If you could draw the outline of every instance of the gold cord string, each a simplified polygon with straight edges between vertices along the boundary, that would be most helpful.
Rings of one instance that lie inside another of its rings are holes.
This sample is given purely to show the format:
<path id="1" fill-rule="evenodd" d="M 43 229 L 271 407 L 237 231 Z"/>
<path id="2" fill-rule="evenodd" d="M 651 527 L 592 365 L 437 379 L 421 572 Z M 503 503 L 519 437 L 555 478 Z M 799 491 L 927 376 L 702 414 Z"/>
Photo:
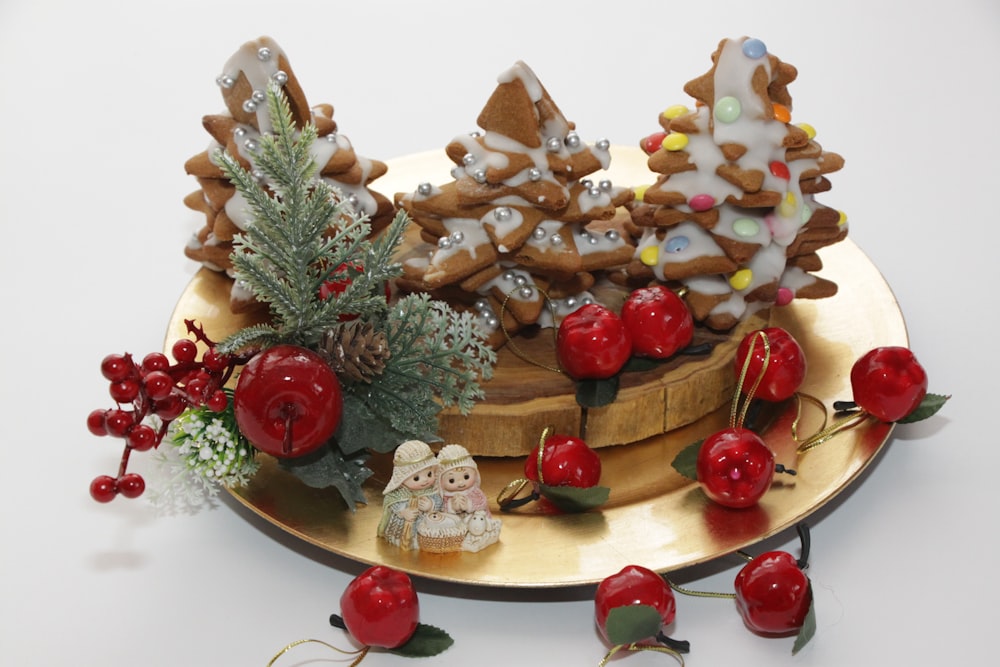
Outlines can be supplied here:
<path id="1" fill-rule="evenodd" d="M 281 656 L 298 646 L 308 643 L 316 643 L 345 655 L 357 655 L 357 658 L 348 667 L 355 667 L 360 664 L 371 648 L 370 646 L 366 646 L 361 649 L 350 651 L 344 650 L 318 639 L 301 639 L 288 644 L 283 648 L 267 663 L 267 667 L 272 667 Z"/>
<path id="2" fill-rule="evenodd" d="M 513 354 L 524 361 L 531 364 L 547 370 L 562 374 L 563 370 L 557 367 L 548 365 L 531 358 L 522 351 L 515 343 L 512 337 L 508 331 L 504 322 L 504 314 L 506 310 L 507 304 L 515 290 L 520 289 L 520 287 L 516 287 L 506 293 L 501 305 L 499 316 L 499 321 L 501 329 L 506 339 L 509 348 Z M 531 288 L 536 289 L 543 297 L 553 319 L 552 334 L 554 344 L 556 343 L 557 337 L 557 328 L 555 324 L 556 311 L 547 293 L 536 285 Z"/>
<path id="3" fill-rule="evenodd" d="M 811 395 L 797 392 L 795 395 L 796 403 L 796 416 L 792 423 L 791 428 L 792 436 L 794 441 L 801 444 L 798 433 L 798 428 L 802 414 L 802 403 L 805 401 L 812 403 L 819 408 L 823 415 L 822 423 L 816 433 L 822 432 L 826 427 L 828 422 L 826 407 L 819 399 Z M 809 438 L 815 437 L 815 433 L 814 435 Z"/>
<path id="4" fill-rule="evenodd" d="M 797 448 L 797 452 L 800 454 L 804 453 L 822 444 L 842 432 L 859 426 L 873 416 L 862 410 L 861 410 L 834 423 L 810 437 Z"/>
<path id="5" fill-rule="evenodd" d="M 736 387 L 734 398 L 732 402 L 730 418 L 730 428 L 736 428 L 742 427 L 753 398 L 769 366 L 771 350 L 769 338 L 763 330 L 758 330 L 753 334 L 748 353 L 744 361 Z M 762 340 L 764 348 L 764 356 L 761 369 L 750 390 L 745 396 L 740 409 L 742 391 L 753 355 L 754 350 L 758 337 Z"/>
<path id="6" fill-rule="evenodd" d="M 521 478 L 510 482 L 500 491 L 497 497 L 497 503 L 502 509 L 513 501 L 531 482 L 529 479 Z M 539 484 L 545 484 L 542 466 L 545 444 L 554 426 L 546 426 L 539 437 L 537 459 L 536 457 L 537 475 Z"/>
<path id="7" fill-rule="evenodd" d="M 668 580 L 667 582 L 671 589 L 677 592 L 688 596 L 708 598 L 729 599 L 735 599 L 735 594 L 731 593 L 696 591 L 682 587 Z"/>
<path id="8" fill-rule="evenodd" d="M 613 656 L 622 650 L 631 652 L 646 651 L 658 652 L 670 655 L 675 658 L 682 667 L 685 664 L 682 656 L 676 651 L 664 646 L 640 644 L 633 643 L 615 646 L 607 653 L 597 667 L 605 667 Z"/>

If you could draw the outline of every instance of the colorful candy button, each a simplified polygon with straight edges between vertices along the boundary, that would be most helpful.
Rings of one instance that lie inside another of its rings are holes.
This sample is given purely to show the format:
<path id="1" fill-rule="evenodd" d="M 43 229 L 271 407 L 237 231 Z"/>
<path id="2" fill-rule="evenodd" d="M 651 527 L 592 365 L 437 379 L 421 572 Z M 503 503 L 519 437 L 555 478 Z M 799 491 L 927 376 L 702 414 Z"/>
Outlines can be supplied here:
<path id="1" fill-rule="evenodd" d="M 693 211 L 699 212 L 708 211 L 715 205 L 715 201 L 714 197 L 708 194 L 699 194 L 690 198 L 689 205 Z"/>
<path id="2" fill-rule="evenodd" d="M 807 137 L 811 140 L 815 138 L 816 134 L 816 131 L 814 127 L 807 123 L 800 123 L 796 126 L 806 133 Z"/>
<path id="3" fill-rule="evenodd" d="M 663 139 L 667 136 L 667 133 L 662 131 L 653 133 L 644 138 L 641 143 L 641 147 L 647 154 L 651 154 L 659 150 L 663 143 Z"/>
<path id="4" fill-rule="evenodd" d="M 734 233 L 738 236 L 744 238 L 748 238 L 756 236 L 760 231 L 760 224 L 758 221 L 751 218 L 739 218 L 734 221 L 732 227 Z"/>
<path id="5" fill-rule="evenodd" d="M 801 212 L 801 218 L 802 224 L 806 224 L 812 216 L 812 212 L 811 208 L 807 205 L 803 205 Z"/>
<path id="6" fill-rule="evenodd" d="M 784 306 L 789 304 L 794 299 L 794 294 L 790 288 L 784 287 L 779 287 L 775 300 L 775 304 L 779 306 Z"/>
<path id="7" fill-rule="evenodd" d="M 659 258 L 659 250 L 657 246 L 653 245 L 654 246 L 649 246 L 643 249 L 640 254 L 640 261 L 647 266 L 656 266 Z"/>
<path id="8" fill-rule="evenodd" d="M 772 161 L 769 165 L 770 173 L 774 176 L 786 180 L 790 180 L 790 172 L 786 164 L 780 161 Z"/>
<path id="9" fill-rule="evenodd" d="M 672 120 L 689 113 L 689 108 L 682 104 L 672 105 L 662 112 L 662 116 L 668 120 Z"/>
<path id="10" fill-rule="evenodd" d="M 641 185 L 633 187 L 633 191 L 636 201 L 643 201 L 645 194 L 648 189 L 649 185 Z"/>
<path id="11" fill-rule="evenodd" d="M 726 96 L 717 100 L 713 109 L 714 116 L 719 122 L 728 123 L 734 122 L 741 116 L 741 103 L 737 98 L 730 96 Z"/>
<path id="12" fill-rule="evenodd" d="M 747 288 L 751 283 L 754 275 L 750 269 L 741 269 L 737 271 L 730 277 L 729 282 L 733 289 L 739 291 Z"/>
<path id="13" fill-rule="evenodd" d="M 742 51 L 748 58 L 757 59 L 763 57 L 767 52 L 766 45 L 761 40 L 754 38 L 749 38 L 742 43 Z"/>
<path id="14" fill-rule="evenodd" d="M 669 253 L 677 253 L 682 251 L 690 245 L 690 241 L 688 237 L 684 236 L 676 236 L 669 239 L 665 245 L 665 250 Z"/>
<path id="15" fill-rule="evenodd" d="M 794 194 L 790 192 L 788 192 L 778 207 L 778 212 L 780 216 L 787 218 L 792 216 L 795 214 L 797 206 L 797 200 Z"/>
<path id="16" fill-rule="evenodd" d="M 791 119 L 791 114 L 789 109 L 784 104 L 776 103 L 772 105 L 775 119 L 783 123 L 788 123 Z"/>
<path id="17" fill-rule="evenodd" d="M 839 215 L 838 226 L 842 226 L 846 224 L 848 219 L 846 214 L 842 211 L 838 211 Z"/>
<path id="18" fill-rule="evenodd" d="M 689 139 L 687 134 L 679 132 L 671 132 L 665 136 L 662 142 L 662 147 L 669 151 L 680 151 L 687 147 Z"/>

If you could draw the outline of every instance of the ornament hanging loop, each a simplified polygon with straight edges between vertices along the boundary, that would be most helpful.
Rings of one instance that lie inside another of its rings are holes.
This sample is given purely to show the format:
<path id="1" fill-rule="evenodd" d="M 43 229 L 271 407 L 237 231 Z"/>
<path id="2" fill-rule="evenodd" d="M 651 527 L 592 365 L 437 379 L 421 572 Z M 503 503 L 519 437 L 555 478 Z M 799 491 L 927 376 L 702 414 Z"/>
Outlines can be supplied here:
<path id="1" fill-rule="evenodd" d="M 621 651 L 635 652 L 644 651 L 656 652 L 666 654 L 676 659 L 680 666 L 684 667 L 684 660 L 682 655 L 674 649 L 663 646 L 633 643 L 614 646 L 604 657 L 597 667 L 606 667 L 612 657 Z"/>
<path id="2" fill-rule="evenodd" d="M 357 667 L 368 653 L 371 647 L 367 646 L 357 650 L 350 651 L 342 649 L 321 640 L 308 638 L 294 641 L 284 647 L 268 662 L 266 667 L 273 667 L 279 658 L 298 646 L 308 643 L 316 643 L 344 655 L 356 655 L 357 657 L 352 661 L 348 667 Z"/>
<path id="3" fill-rule="evenodd" d="M 506 293 L 500 307 L 499 323 L 509 348 L 515 356 L 528 363 L 546 370 L 562 374 L 562 369 L 541 362 L 532 358 L 521 350 L 517 345 L 507 329 L 504 319 L 508 303 L 515 291 L 522 289 L 522 287 L 516 287 Z M 546 292 L 535 284 L 530 288 L 536 290 L 541 294 L 553 320 L 552 333 L 553 344 L 555 347 L 558 329 L 555 323 L 556 315 L 556 310 Z"/>
<path id="4" fill-rule="evenodd" d="M 770 364 L 771 352 L 770 340 L 766 332 L 759 330 L 753 333 L 749 347 L 749 351 L 744 361 L 737 383 L 731 407 L 730 422 L 730 428 L 738 428 L 742 427 L 753 398 Z M 745 393 L 745 399 L 741 400 L 744 395 L 743 391 L 758 339 L 762 341 L 764 353 L 761 369 L 749 391 Z"/>

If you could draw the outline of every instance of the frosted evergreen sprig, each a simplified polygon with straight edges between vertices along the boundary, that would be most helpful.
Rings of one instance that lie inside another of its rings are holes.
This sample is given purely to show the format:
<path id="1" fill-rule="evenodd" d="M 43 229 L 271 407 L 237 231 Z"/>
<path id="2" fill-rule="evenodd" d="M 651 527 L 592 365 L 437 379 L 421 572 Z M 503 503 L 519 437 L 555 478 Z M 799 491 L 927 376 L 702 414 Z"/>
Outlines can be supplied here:
<path id="1" fill-rule="evenodd" d="M 275 133 L 261 137 L 253 159 L 256 170 L 264 175 L 266 187 L 233 156 L 220 150 L 216 162 L 250 206 L 252 222 L 245 231 L 234 238 L 233 263 L 237 280 L 244 282 L 271 311 L 271 323 L 245 328 L 219 344 L 223 353 L 284 342 L 314 348 L 325 331 L 337 325 L 344 314 L 373 315 L 386 308 L 381 286 L 401 274 L 401 266 L 389 260 L 400 244 L 408 219 L 401 213 L 374 242 L 368 240 L 372 229 L 365 214 L 357 212 L 330 183 L 316 176 L 317 166 L 310 150 L 317 135 L 315 126 L 309 123 L 300 130 L 296 128 L 287 101 L 280 88 L 273 84 L 268 91 L 268 102 Z M 347 283 L 342 293 L 321 299 L 321 288 L 333 281 Z"/>

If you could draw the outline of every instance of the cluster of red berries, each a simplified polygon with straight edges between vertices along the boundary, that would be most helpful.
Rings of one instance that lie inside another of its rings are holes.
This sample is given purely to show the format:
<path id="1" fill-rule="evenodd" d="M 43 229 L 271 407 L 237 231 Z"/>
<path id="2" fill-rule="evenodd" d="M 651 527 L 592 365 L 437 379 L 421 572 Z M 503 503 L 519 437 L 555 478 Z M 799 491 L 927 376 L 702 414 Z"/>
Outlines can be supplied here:
<path id="1" fill-rule="evenodd" d="M 694 326 L 692 315 L 683 300 L 674 292 L 663 286 L 652 286 L 634 290 L 624 302 L 620 314 L 600 304 L 594 303 L 586 305 L 569 314 L 560 324 L 557 334 L 557 356 L 561 368 L 574 380 L 595 380 L 606 379 L 616 375 L 633 356 L 660 360 L 669 358 L 690 344 L 693 336 Z"/>
<path id="2" fill-rule="evenodd" d="M 91 497 L 100 502 L 109 502 L 120 494 L 129 498 L 139 497 L 145 491 L 145 481 L 139 474 L 126 472 L 131 451 L 146 451 L 159 446 L 170 423 L 189 408 L 204 406 L 213 411 L 220 412 L 226 409 L 229 399 L 223 388 L 230 377 L 235 366 L 243 360 L 217 353 L 211 345 L 198 360 L 198 345 L 193 339 L 179 339 L 172 347 L 173 363 L 164 353 L 148 353 L 138 364 L 129 353 L 108 355 L 101 362 L 101 373 L 110 384 L 109 393 L 116 406 L 109 409 L 96 409 L 87 416 L 87 427 L 93 435 L 124 438 L 124 448 L 117 476 L 103 475 L 96 477 L 90 484 Z M 189 323 L 189 330 L 194 331 L 200 340 L 206 340 L 201 331 Z M 153 426 L 153 418 L 160 423 Z"/>

